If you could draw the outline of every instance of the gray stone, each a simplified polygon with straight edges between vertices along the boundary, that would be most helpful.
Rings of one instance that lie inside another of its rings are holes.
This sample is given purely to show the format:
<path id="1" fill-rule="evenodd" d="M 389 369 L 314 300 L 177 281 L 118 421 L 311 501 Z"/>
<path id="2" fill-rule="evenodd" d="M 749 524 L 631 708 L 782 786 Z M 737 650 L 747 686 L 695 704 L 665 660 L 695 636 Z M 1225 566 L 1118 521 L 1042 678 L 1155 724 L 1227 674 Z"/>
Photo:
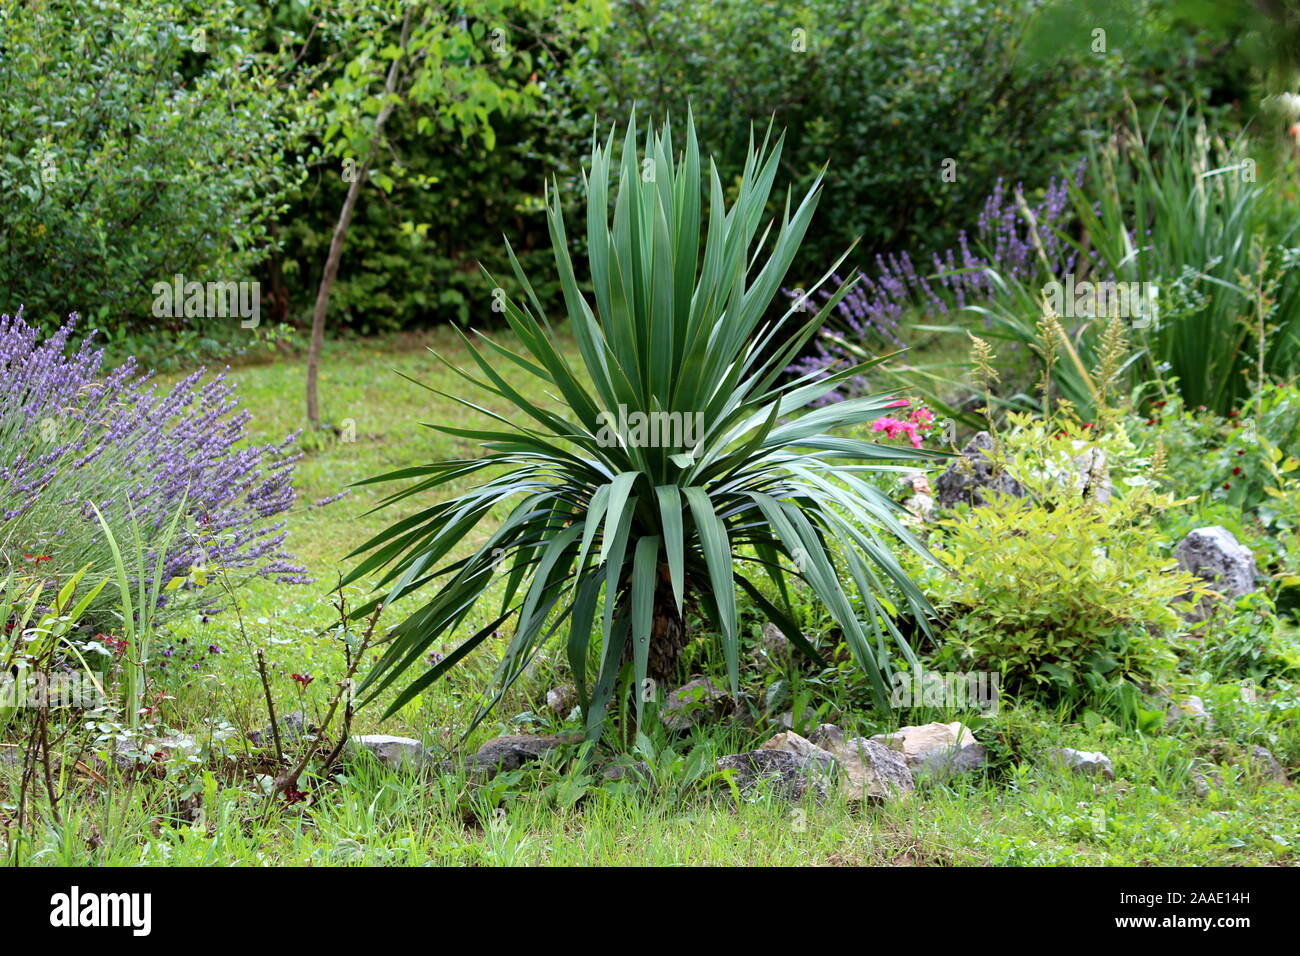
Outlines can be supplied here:
<path id="1" fill-rule="evenodd" d="M 679 732 L 686 731 L 701 723 L 719 718 L 726 712 L 729 695 L 718 688 L 707 678 L 700 678 L 691 681 L 671 692 L 666 699 L 661 715 L 664 724 L 669 730 Z"/>
<path id="2" fill-rule="evenodd" d="M 345 752 L 352 756 L 365 752 L 371 754 L 382 764 L 393 769 L 416 766 L 424 761 L 424 749 L 420 742 L 411 738 L 387 735 L 353 735 L 345 746 Z"/>
<path id="3" fill-rule="evenodd" d="M 1230 531 L 1220 526 L 1212 526 L 1192 530 L 1176 547 L 1175 554 L 1179 567 L 1206 581 L 1217 590 L 1233 599 L 1256 590 L 1257 567 L 1253 553 L 1237 541 Z"/>
<path id="4" fill-rule="evenodd" d="M 994 442 L 988 432 L 981 431 L 974 436 L 963 449 L 959 458 L 952 462 L 935 483 L 938 504 L 941 508 L 949 509 L 962 502 L 977 505 L 987 504 L 986 492 L 999 492 L 1019 497 L 1024 496 L 1024 489 L 1017 481 L 1004 471 L 995 471 L 987 453 L 993 450 Z"/>
<path id="5" fill-rule="evenodd" d="M 473 768 L 482 771 L 497 772 L 514 770 L 526 763 L 539 759 L 561 745 L 578 742 L 582 739 L 577 736 L 512 735 L 493 739 L 481 746 L 472 761 Z"/>
<path id="6" fill-rule="evenodd" d="M 1254 771 L 1270 782 L 1287 783 L 1288 777 L 1285 770 L 1273 754 L 1267 749 L 1259 745 L 1253 745 L 1249 753 L 1249 762 Z"/>
<path id="7" fill-rule="evenodd" d="M 1171 703 L 1167 712 L 1166 727 L 1172 727 L 1185 720 L 1211 727 L 1213 723 L 1212 718 L 1206 710 L 1202 699 L 1195 695 L 1184 698 L 1181 702 Z"/>
<path id="8" fill-rule="evenodd" d="M 1069 748 L 1058 748 L 1049 752 L 1050 759 L 1081 775 L 1096 775 L 1108 780 L 1114 779 L 1114 769 L 1111 761 L 1104 753 L 1080 751 Z"/>
<path id="9" fill-rule="evenodd" d="M 823 724 L 814 731 L 811 742 L 834 756 L 844 770 L 840 778 L 840 791 L 849 800 L 870 800 L 877 801 L 905 795 L 915 789 L 913 776 L 902 754 L 878 742 L 860 737 L 846 740 L 841 729 L 835 725 Z"/>
<path id="10" fill-rule="evenodd" d="M 936 722 L 919 726 L 906 726 L 893 733 L 876 735 L 870 739 L 902 753 L 913 776 L 926 775 L 933 779 L 942 779 L 953 774 L 977 770 L 987 762 L 987 751 L 976 739 L 970 730 L 959 722 L 946 724 Z"/>
<path id="11" fill-rule="evenodd" d="M 828 780 L 832 780 L 838 766 L 833 756 L 813 747 L 813 752 L 802 754 L 782 749 L 762 749 L 721 757 L 716 764 L 720 771 L 732 770 L 734 781 L 742 794 L 748 794 L 761 787 L 770 787 L 774 794 L 787 800 L 798 801 L 811 791 L 819 801 L 826 799 L 830 791 Z"/>
<path id="12" fill-rule="evenodd" d="M 295 747 L 303 742 L 307 729 L 305 714 L 301 711 L 294 711 L 277 719 L 282 747 L 287 748 Z M 274 732 L 269 724 L 261 730 L 249 732 L 248 739 L 257 747 L 274 747 Z"/>

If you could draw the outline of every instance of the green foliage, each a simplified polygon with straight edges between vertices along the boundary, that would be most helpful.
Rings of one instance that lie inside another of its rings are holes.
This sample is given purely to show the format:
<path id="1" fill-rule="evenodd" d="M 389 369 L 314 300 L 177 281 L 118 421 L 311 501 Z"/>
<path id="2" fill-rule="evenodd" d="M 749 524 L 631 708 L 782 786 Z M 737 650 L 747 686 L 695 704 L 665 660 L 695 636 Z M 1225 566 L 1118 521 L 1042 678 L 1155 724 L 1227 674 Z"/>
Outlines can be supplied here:
<path id="1" fill-rule="evenodd" d="M 485 456 L 406 468 L 371 480 L 420 479 L 388 499 L 390 504 L 492 468 L 491 479 L 396 524 L 356 549 L 370 554 L 347 579 L 380 571 L 385 604 L 435 581 L 438 593 L 395 629 L 386 653 L 362 686 L 377 695 L 422 659 L 431 642 L 465 622 L 499 566 L 508 579 L 499 615 L 399 694 L 390 713 L 440 677 L 514 615 L 517 627 L 496 674 L 496 702 L 536 654 L 567 622 L 569 660 L 592 737 L 600 735 L 628 647 L 636 688 L 645 687 L 652 632 L 695 603 L 720 633 L 732 691 L 738 688 L 737 586 L 755 597 L 754 572 L 761 569 L 784 595 L 788 578 L 803 578 L 831 612 L 883 703 L 891 658 L 886 632 L 910 663 L 916 656 L 875 597 L 886 579 L 898 587 L 919 620 L 929 607 L 892 555 L 885 534 L 923 550 L 894 516 L 897 508 L 858 475 L 883 459 L 917 459 L 922 453 L 833 436 L 828 431 L 881 417 L 890 405 L 888 395 L 842 402 L 792 418 L 861 366 L 819 382 L 780 381 L 783 368 L 848 289 L 842 284 L 819 314 L 801 320 L 788 346 L 767 348 L 781 325 L 761 325 L 807 229 L 818 200 L 817 186 L 759 235 L 781 147 L 751 149 L 734 203 L 727 207 L 719 174 L 710 163 L 707 216 L 702 203 L 700 155 L 690 123 L 684 152 L 675 157 L 669 132 L 649 133 L 639 157 L 633 120 L 616 163 L 613 132 L 604 145 L 594 141 L 588 175 L 587 236 L 594 304 L 578 289 L 558 188 L 549 196 L 548 214 L 556 265 L 581 363 L 576 370 L 559 349 L 555 331 L 522 271 L 511 257 L 527 303 L 507 300 L 505 315 L 528 354 L 521 355 L 485 339 L 483 347 L 465 341 L 483 377 L 462 371 L 463 377 L 533 422 L 527 428 L 495 414 L 502 428 L 440 429 L 484 444 Z M 543 410 L 500 378 L 498 363 L 522 368 L 569 405 L 564 415 Z M 500 524 L 471 555 L 437 567 L 475 526 L 509 499 L 517 499 Z M 792 642 L 812 652 L 787 610 L 763 599 L 764 609 Z M 865 606 L 865 622 L 853 611 L 834 564 L 842 559 Z M 596 686 L 587 688 L 593 627 L 603 592 Z M 652 415 L 677 420 L 678 434 L 644 434 Z M 636 694 L 638 727 L 645 694 Z"/>
<path id="2" fill-rule="evenodd" d="M 692 107 L 703 138 L 714 145 L 724 183 L 733 182 L 743 163 L 748 127 L 774 119 L 788 130 L 784 167 L 803 188 L 829 163 L 822 226 L 796 261 L 796 274 L 815 275 L 851 241 L 863 236 L 863 253 L 937 249 L 951 242 L 999 178 L 1033 187 L 1044 184 L 1061 156 L 1074 154 L 1090 117 L 1116 111 L 1129 47 L 1117 30 L 1111 55 L 1094 55 L 1086 30 L 1073 45 L 1056 42 L 1052 58 L 1021 57 L 1021 33 L 1043 0 L 1013 0 L 995 5 L 976 0 L 942 0 L 938 2 L 822 0 L 797 6 L 733 0 L 703 4 L 674 0 L 619 4 L 591 74 L 574 94 L 588 111 L 603 115 L 639 103 L 680 118 Z M 956 160 L 955 179 L 943 176 L 945 160 Z"/>
<path id="3" fill-rule="evenodd" d="M 1295 678 L 1300 675 L 1300 643 L 1295 627 L 1278 618 L 1274 604 L 1263 590 L 1240 596 L 1230 607 L 1217 609 L 1207 624 L 1190 636 L 1189 643 L 1192 651 L 1188 669 L 1194 673 L 1206 675 L 1213 681 L 1247 679 L 1262 685 L 1277 678 Z"/>
<path id="4" fill-rule="evenodd" d="M 990 504 L 964 510 L 940 523 L 943 531 L 929 542 L 936 555 L 950 567 L 952 575 L 931 575 L 923 582 L 947 625 L 936 661 L 958 669 L 979 668 L 1002 672 L 1004 688 L 1016 693 L 1072 702 L 1101 702 L 1117 693 L 1117 684 L 1154 681 L 1171 673 L 1176 662 L 1171 641 L 1184 627 L 1170 601 L 1200 590 L 1161 547 L 1152 514 L 1170 503 L 1155 493 L 1122 431 L 1089 440 L 1082 429 L 1014 417 L 1012 432 L 993 456 L 996 466 L 1005 469 L 1027 490 L 1024 498 L 996 495 Z M 1115 484 L 1109 495 L 1098 492 L 1104 483 Z"/>
<path id="5" fill-rule="evenodd" d="M 326 13 L 321 29 L 324 39 L 313 54 L 323 63 L 321 95 L 311 101 L 312 139 L 319 149 L 316 181 L 302 195 L 284 230 L 286 249 L 280 267 L 289 309 L 306 309 L 350 182 L 366 175 L 369 200 L 361 202 L 347 238 L 347 261 L 331 299 L 331 311 L 351 330 L 368 333 L 449 320 L 482 325 L 499 318 L 500 303 L 479 264 L 504 273 L 510 268 L 499 241 L 506 231 L 518 237 L 521 262 L 535 272 L 548 257 L 542 192 L 547 171 L 590 135 L 589 126 L 581 137 L 560 122 L 563 105 L 549 84 L 583 62 L 586 36 L 605 16 L 602 4 L 577 4 L 552 0 L 476 0 L 449 8 L 434 3 L 344 3 Z M 395 75 L 394 96 L 382 95 L 397 51 L 406 50 Z M 378 115 L 387 107 L 393 110 L 379 141 L 374 134 Z M 544 302 L 558 301 L 558 285 L 537 288 Z"/>
<path id="6" fill-rule="evenodd" d="M 84 3 L 0 4 L 0 194 L 0 284 L 12 308 L 25 303 L 28 319 L 54 325 L 76 310 L 106 333 L 158 326 L 151 312 L 152 285 L 179 273 L 201 281 L 245 281 L 270 242 L 269 227 L 301 172 L 298 160 L 288 149 L 300 128 L 294 110 L 295 90 L 275 81 L 278 54 L 256 50 L 265 15 L 240 0 L 215 0 L 201 5 L 175 0 L 139 4 L 96 0 Z"/>

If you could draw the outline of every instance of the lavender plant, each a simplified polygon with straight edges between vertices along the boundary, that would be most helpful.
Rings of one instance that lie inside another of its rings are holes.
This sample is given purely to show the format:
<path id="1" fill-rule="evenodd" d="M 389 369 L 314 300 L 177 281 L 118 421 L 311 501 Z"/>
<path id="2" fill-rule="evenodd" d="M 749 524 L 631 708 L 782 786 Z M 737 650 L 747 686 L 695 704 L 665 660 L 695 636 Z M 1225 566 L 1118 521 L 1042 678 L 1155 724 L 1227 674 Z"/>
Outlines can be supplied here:
<path id="1" fill-rule="evenodd" d="M 293 505 L 294 433 L 277 445 L 255 446 L 244 441 L 249 412 L 240 410 L 233 385 L 221 374 L 205 381 L 202 369 L 162 392 L 132 360 L 107 371 L 93 332 L 72 346 L 75 316 L 48 337 L 24 320 L 21 308 L 16 315 L 0 315 L 0 560 L 11 567 L 34 562 L 50 577 L 90 565 L 93 575 L 112 575 L 112 552 L 94 513 L 97 507 L 118 540 L 131 540 L 130 522 L 138 522 L 144 571 L 152 577 L 160 561 L 163 581 L 179 576 L 191 578 L 186 588 L 169 592 L 158 611 L 162 618 L 202 598 L 191 569 L 208 565 L 294 584 L 308 580 L 284 548 L 284 521 L 271 521 Z M 105 596 L 89 613 L 100 620 L 108 613 L 111 599 Z M 180 531 L 165 544 L 165 529 L 180 513 Z"/>
<path id="2" fill-rule="evenodd" d="M 962 230 L 956 245 L 930 255 L 930 269 L 919 268 L 907 252 L 876 257 L 875 274 L 862 273 L 856 286 L 843 298 L 826 330 L 818 337 L 812 350 L 793 364 L 790 370 L 798 376 L 820 374 L 860 363 L 862 350 L 903 347 L 899 326 L 905 315 L 920 313 L 932 320 L 947 317 L 993 294 L 993 275 L 1027 280 L 1040 275 L 1062 275 L 1073 271 L 1079 254 L 1060 238 L 1059 231 L 1070 208 L 1069 179 L 1059 176 L 1050 180 L 1042 200 L 1032 208 L 1023 202 L 1020 185 L 1009 191 L 1001 178 L 986 199 L 976 223 L 975 242 Z M 860 376 L 819 400 L 825 405 L 868 390 L 868 385 Z M 1075 175 L 1075 186 L 1082 181 L 1082 165 Z M 799 297 L 799 290 L 785 290 L 789 296 Z M 830 295 L 824 290 L 818 294 L 824 302 Z"/>

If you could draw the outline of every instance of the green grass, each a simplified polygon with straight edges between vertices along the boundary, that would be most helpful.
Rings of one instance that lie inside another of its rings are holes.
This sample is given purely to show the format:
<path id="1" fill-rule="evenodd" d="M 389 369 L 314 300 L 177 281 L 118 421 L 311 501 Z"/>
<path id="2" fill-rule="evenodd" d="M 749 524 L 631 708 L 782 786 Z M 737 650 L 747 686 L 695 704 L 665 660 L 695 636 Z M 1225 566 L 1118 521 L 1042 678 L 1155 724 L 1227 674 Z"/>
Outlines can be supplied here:
<path id="1" fill-rule="evenodd" d="M 1032 708 L 1009 707 L 976 730 L 995 756 L 991 768 L 882 807 L 853 807 L 841 801 L 793 806 L 765 795 L 735 804 L 727 787 L 706 773 L 716 756 L 755 746 L 776 728 L 726 723 L 672 743 L 676 757 L 656 740 L 655 783 L 644 788 L 579 775 L 555 760 L 500 776 L 483 788 L 460 777 L 394 773 L 355 763 L 338 780 L 309 782 L 308 801 L 269 807 L 248 767 L 220 754 L 174 763 L 156 775 L 123 776 L 87 757 L 83 769 L 67 766 L 62 828 L 36 800 L 37 823 L 21 847 L 21 861 L 36 865 L 417 865 L 422 864 L 1051 865 L 1294 864 L 1300 861 L 1300 789 L 1262 782 L 1240 757 L 1247 742 L 1262 742 L 1292 766 L 1300 755 L 1300 731 L 1285 710 L 1250 709 L 1224 688 L 1207 697 L 1217 729 L 1188 726 L 1143 735 L 1094 721 L 1088 729 Z M 297 469 L 302 503 L 289 517 L 290 545 L 318 579 L 314 586 L 291 587 L 255 580 L 241 595 L 245 642 L 233 613 L 183 621 L 155 642 L 175 649 L 155 687 L 172 696 L 160 703 L 156 722 L 196 734 L 206 743 L 228 733 L 225 753 L 242 753 L 241 735 L 268 722 L 250 652 L 258 645 L 268 654 L 279 713 L 300 707 L 319 716 L 343 667 L 339 645 L 318 631 L 332 618 L 327 593 L 348 552 L 398 514 L 365 515 L 383 493 L 368 487 L 322 509 L 305 507 L 365 476 L 414 462 L 476 450 L 417 423 L 465 421 L 464 409 L 400 378 L 397 371 L 460 396 L 466 391 L 416 340 L 331 343 L 322 366 L 322 397 L 327 420 L 355 419 L 356 443 L 330 442 L 311 452 Z M 380 705 L 361 710 L 354 731 L 402 734 L 454 749 L 495 663 L 488 652 L 455 671 L 383 725 Z M 258 440 L 278 440 L 302 420 L 302 365 L 286 361 L 232 370 Z M 559 730 L 564 720 L 545 709 L 544 691 L 562 678 L 558 664 L 547 659 L 516 686 L 468 745 L 503 732 Z M 1114 782 L 1074 777 L 1047 764 L 1041 754 L 1057 744 L 1106 752 L 1116 765 Z M 853 720 L 861 710 L 845 687 L 823 687 L 817 700 L 830 717 L 871 733 L 886 726 Z M 0 761 L 0 824 L 15 817 L 16 771 Z M 441 331 L 427 340 L 454 360 L 464 355 L 454 335 Z M 1192 772 L 1217 773 L 1223 787 L 1198 798 Z M 918 723 L 957 715 L 901 712 L 894 723 Z M 305 692 L 289 677 L 295 673 L 317 677 Z M 692 752 L 703 771 L 693 777 L 682 770 Z"/>

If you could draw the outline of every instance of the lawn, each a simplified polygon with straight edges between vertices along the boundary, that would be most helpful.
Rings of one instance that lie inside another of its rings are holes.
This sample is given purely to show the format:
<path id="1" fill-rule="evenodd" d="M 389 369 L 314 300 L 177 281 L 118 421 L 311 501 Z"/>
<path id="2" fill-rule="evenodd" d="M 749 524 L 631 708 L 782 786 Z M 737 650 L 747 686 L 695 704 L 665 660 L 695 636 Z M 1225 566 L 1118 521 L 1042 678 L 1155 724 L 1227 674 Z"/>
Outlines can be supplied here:
<path id="1" fill-rule="evenodd" d="M 1243 758 L 1245 740 L 1268 740 L 1279 754 L 1296 749 L 1295 728 L 1280 730 L 1265 712 L 1211 696 L 1215 729 L 1194 723 L 1140 735 L 1103 720 L 1084 726 L 1027 704 L 970 721 L 995 758 L 985 770 L 919 789 L 906 799 L 862 808 L 836 798 L 820 805 L 753 793 L 739 800 L 711 771 L 714 758 L 765 740 L 776 726 L 712 725 L 672 738 L 658 730 L 635 753 L 650 767 L 651 782 L 613 781 L 553 758 L 476 783 L 463 775 L 385 770 L 372 761 L 352 761 L 332 780 L 311 780 L 300 803 L 270 803 L 239 759 L 242 736 L 268 723 L 252 651 L 264 649 L 280 716 L 297 707 L 318 718 L 344 665 L 338 641 L 320 630 L 330 619 L 329 590 L 350 551 L 396 515 L 369 514 L 384 492 L 366 486 L 325 507 L 311 506 L 368 475 L 441 456 L 473 456 L 477 449 L 420 423 L 467 424 L 474 416 L 460 405 L 401 378 L 402 374 L 452 395 L 469 397 L 463 384 L 423 347 L 430 344 L 454 361 L 466 358 L 458 337 L 445 331 L 427 337 L 330 343 L 322 366 L 322 396 L 329 421 L 355 420 L 356 440 L 321 442 L 298 466 L 299 503 L 289 515 L 289 547 L 309 568 L 317 584 L 292 587 L 256 580 L 240 593 L 240 610 L 183 622 L 163 639 L 175 650 L 157 684 L 168 692 L 156 722 L 197 736 L 226 760 L 176 760 L 154 778 L 104 772 L 101 785 L 78 770 L 69 772 L 65 826 L 37 829 L 22 850 L 26 863 L 67 865 L 522 864 L 966 865 L 971 864 L 1283 864 L 1300 862 L 1300 798 L 1295 787 L 1267 783 Z M 353 732 L 410 735 L 433 747 L 471 747 L 496 734 L 563 731 L 566 717 L 548 710 L 544 693 L 562 678 L 558 650 L 540 660 L 466 743 L 459 741 L 493 664 L 481 653 L 386 722 L 379 702 L 358 712 Z M 277 441 L 301 419 L 301 366 L 284 360 L 233 369 L 256 440 Z M 1116 764 L 1114 781 L 1074 776 L 1041 757 L 1056 744 L 1106 752 Z M 856 719 L 845 690 L 822 686 L 813 704 L 825 718 L 871 731 L 893 728 Z M 772 684 L 760 661 L 746 672 L 759 689 Z M 907 720 L 956 719 L 951 713 L 922 713 Z M 291 674 L 315 678 L 305 689 Z"/>

